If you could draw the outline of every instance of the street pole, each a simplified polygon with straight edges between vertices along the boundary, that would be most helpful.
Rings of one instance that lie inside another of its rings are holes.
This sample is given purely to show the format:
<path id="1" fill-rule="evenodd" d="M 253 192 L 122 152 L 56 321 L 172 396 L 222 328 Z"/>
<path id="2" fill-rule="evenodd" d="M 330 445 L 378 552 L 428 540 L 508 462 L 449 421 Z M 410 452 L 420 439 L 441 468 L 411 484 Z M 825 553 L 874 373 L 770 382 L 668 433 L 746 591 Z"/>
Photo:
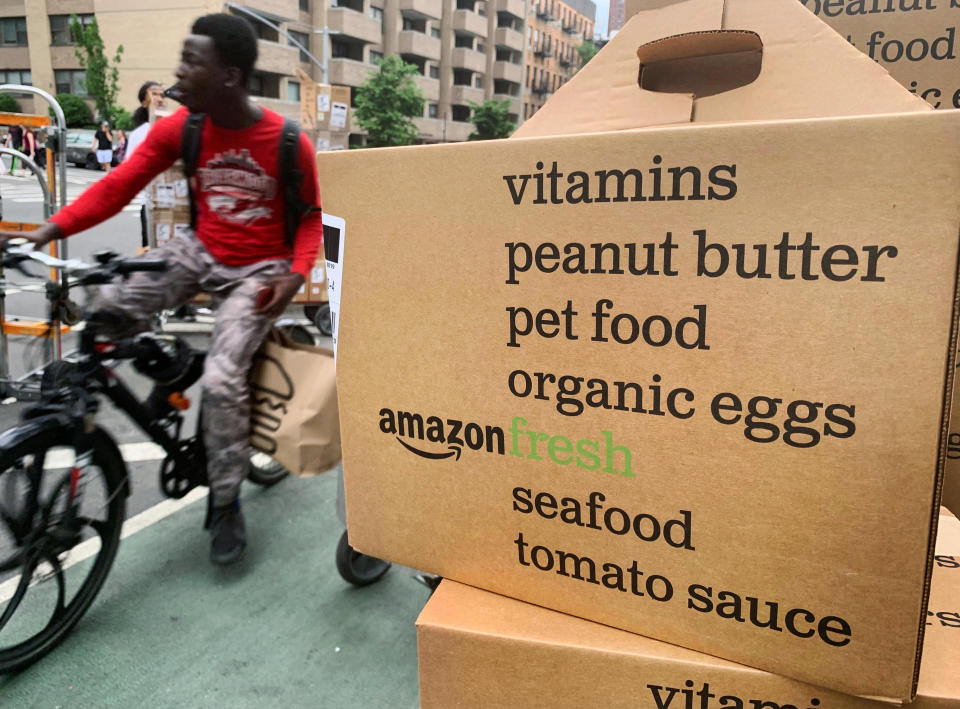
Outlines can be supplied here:
<path id="1" fill-rule="evenodd" d="M 326 25 L 321 29 L 312 30 L 314 34 L 322 34 L 323 38 L 322 57 L 321 65 L 322 77 L 321 83 L 325 84 L 329 84 L 328 77 L 328 63 L 329 59 L 328 38 L 331 35 L 339 34 L 339 31 L 329 29 Z"/>

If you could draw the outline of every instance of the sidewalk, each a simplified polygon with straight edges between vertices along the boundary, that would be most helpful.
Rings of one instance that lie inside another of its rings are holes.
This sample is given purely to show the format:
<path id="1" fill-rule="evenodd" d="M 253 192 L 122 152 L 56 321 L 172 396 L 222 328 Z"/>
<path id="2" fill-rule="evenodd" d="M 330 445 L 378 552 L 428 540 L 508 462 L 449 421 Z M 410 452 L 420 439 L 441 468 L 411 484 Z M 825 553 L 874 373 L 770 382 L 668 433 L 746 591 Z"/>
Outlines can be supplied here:
<path id="1" fill-rule="evenodd" d="M 341 580 L 334 563 L 335 547 L 342 530 L 335 511 L 336 470 L 316 479 L 291 478 L 266 491 L 246 483 L 243 498 L 250 542 L 244 559 L 233 567 L 217 568 L 208 561 L 208 536 L 201 530 L 206 502 L 197 502 L 125 539 L 105 585 L 95 603 L 66 641 L 46 658 L 18 675 L 0 678 L 0 707 L 42 707 L 188 709 L 214 707 L 312 707 L 416 709 L 418 705 L 416 638 L 414 622 L 429 593 L 406 569 L 393 567 L 380 582 L 359 590 Z"/>

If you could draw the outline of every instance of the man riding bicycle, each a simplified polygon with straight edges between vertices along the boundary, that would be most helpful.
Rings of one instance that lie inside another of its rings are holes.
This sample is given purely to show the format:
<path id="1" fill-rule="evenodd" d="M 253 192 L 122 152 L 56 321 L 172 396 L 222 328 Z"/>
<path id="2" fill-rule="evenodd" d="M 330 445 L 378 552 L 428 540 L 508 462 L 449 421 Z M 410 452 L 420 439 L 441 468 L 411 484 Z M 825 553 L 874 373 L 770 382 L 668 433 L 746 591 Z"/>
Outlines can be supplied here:
<path id="1" fill-rule="evenodd" d="M 253 356 L 273 322 L 299 290 L 316 258 L 322 235 L 317 169 L 310 140 L 300 134 L 295 166 L 302 177 L 299 198 L 308 208 L 300 219 L 292 246 L 285 235 L 287 213 L 278 149 L 284 122 L 280 115 L 251 103 L 246 86 L 257 57 L 257 37 L 249 22 L 222 12 L 197 18 L 184 42 L 177 72 L 178 98 L 186 107 L 157 122 L 137 152 L 32 233 L 0 234 L 0 240 L 25 236 L 38 247 L 89 228 L 118 213 L 157 175 L 171 166 L 183 153 L 181 141 L 189 114 L 204 113 L 191 189 L 196 210 L 195 232 L 177 236 L 149 254 L 168 261 L 166 272 L 140 272 L 102 289 L 98 305 L 124 324 L 111 334 L 121 335 L 147 329 L 154 312 L 178 307 L 203 291 L 212 297 L 217 314 L 203 376 L 203 434 L 207 452 L 211 508 L 211 561 L 224 564 L 238 560 L 246 545 L 246 531 L 239 503 L 240 487 L 249 463 L 249 400 L 248 373 Z"/>

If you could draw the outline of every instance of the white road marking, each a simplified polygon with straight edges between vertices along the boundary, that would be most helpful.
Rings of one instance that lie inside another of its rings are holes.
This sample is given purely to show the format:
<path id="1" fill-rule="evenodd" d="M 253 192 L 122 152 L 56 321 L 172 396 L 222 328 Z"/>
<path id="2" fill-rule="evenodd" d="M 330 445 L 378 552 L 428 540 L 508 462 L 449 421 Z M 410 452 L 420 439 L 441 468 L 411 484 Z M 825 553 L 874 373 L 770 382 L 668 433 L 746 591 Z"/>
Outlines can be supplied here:
<path id="1" fill-rule="evenodd" d="M 190 504 L 206 497 L 207 493 L 206 488 L 196 488 L 179 500 L 167 499 L 126 520 L 123 524 L 121 531 L 121 540 L 173 514 Z M 91 557 L 99 550 L 100 546 L 99 538 L 93 537 L 74 547 L 62 563 L 62 567 L 66 569 Z M 0 603 L 4 603 L 12 597 L 16 590 L 19 580 L 18 576 L 0 584 Z"/>

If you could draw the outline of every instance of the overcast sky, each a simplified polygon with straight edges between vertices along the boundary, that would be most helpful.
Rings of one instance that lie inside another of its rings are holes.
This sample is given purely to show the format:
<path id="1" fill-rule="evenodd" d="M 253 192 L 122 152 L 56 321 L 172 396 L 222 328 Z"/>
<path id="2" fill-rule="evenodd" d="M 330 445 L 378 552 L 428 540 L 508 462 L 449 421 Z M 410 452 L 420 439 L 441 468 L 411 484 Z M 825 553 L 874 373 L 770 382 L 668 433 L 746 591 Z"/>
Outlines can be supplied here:
<path id="1" fill-rule="evenodd" d="M 604 37 L 607 35 L 608 20 L 609 12 L 609 0 L 593 0 L 596 4 L 596 10 L 595 32 Z"/>

